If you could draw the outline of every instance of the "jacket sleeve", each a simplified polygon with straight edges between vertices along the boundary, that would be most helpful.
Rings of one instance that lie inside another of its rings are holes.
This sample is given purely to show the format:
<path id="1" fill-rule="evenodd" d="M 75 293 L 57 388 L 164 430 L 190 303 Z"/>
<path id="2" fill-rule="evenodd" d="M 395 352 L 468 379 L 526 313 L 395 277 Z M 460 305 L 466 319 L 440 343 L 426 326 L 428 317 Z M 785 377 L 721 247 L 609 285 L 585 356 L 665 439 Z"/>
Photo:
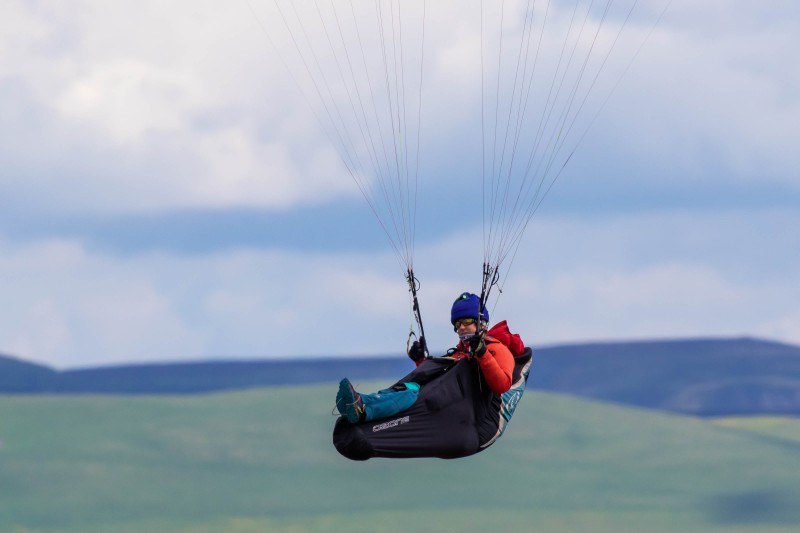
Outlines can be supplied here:
<path id="1" fill-rule="evenodd" d="M 482 372 L 489 386 L 494 393 L 501 394 L 509 390 L 512 384 L 512 379 L 514 367 L 514 359 L 509 349 L 504 345 L 492 339 L 487 339 L 487 351 L 483 357 L 477 358 Z"/>

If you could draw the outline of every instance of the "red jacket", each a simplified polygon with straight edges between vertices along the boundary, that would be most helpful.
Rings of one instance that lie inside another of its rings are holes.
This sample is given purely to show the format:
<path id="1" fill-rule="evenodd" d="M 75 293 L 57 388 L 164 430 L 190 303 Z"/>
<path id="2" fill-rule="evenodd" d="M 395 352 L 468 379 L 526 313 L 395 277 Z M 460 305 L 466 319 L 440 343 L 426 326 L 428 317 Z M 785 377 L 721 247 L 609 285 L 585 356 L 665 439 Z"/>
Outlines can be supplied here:
<path id="1" fill-rule="evenodd" d="M 513 372 L 515 365 L 514 357 L 521 355 L 525 348 L 524 344 L 519 335 L 510 332 L 505 320 L 498 323 L 490 329 L 484 339 L 487 346 L 487 352 L 478 359 L 481 370 L 492 391 L 497 394 L 501 394 L 509 390 L 512 384 Z M 461 359 L 469 356 L 469 343 L 461 341 L 453 351 L 449 351 L 447 355 L 456 359 Z M 425 359 L 415 361 L 418 367 Z"/>
<path id="2" fill-rule="evenodd" d="M 487 336 L 483 338 L 487 346 L 487 350 L 482 357 L 477 357 L 481 371 L 492 391 L 497 394 L 501 394 L 509 390 L 512 384 L 512 377 L 515 364 L 513 356 L 509 348 L 493 337 Z M 469 343 L 461 341 L 456 347 L 456 351 L 448 355 L 457 359 L 463 358 L 469 356 Z"/>

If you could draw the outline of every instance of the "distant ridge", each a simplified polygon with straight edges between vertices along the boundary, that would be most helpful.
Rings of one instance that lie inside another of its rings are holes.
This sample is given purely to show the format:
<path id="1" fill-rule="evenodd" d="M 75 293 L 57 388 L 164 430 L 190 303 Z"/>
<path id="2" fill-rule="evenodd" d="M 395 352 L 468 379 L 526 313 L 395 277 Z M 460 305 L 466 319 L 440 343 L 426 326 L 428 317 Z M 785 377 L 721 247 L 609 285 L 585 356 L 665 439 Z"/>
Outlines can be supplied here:
<path id="1" fill-rule="evenodd" d="M 800 415 L 800 347 L 752 338 L 696 339 L 576 344 L 534 349 L 534 360 L 529 385 L 533 388 L 653 409 L 703 416 L 771 414 L 780 415 Z M 60 371 L 0 355 L 0 393 L 188 394 L 268 386 L 283 386 L 335 382 L 346 376 L 354 380 L 386 380 L 387 384 L 400 378 L 414 367 L 404 355 L 372 358 L 329 358 L 274 361 L 223 361 L 132 365 Z"/>
<path id="2" fill-rule="evenodd" d="M 781 343 L 745 337 L 733 339 L 698 339 L 587 344 L 556 347 L 540 350 L 529 383 L 535 388 L 642 407 L 702 416 L 775 414 L 780 415 L 800 415 L 800 347 Z"/>
<path id="3" fill-rule="evenodd" d="M 46 390 L 54 386 L 59 376 L 56 371 L 48 367 L 31 363 L 12 357 L 0 354 L 0 392 L 11 393 L 21 393 L 32 392 L 40 390 Z"/>

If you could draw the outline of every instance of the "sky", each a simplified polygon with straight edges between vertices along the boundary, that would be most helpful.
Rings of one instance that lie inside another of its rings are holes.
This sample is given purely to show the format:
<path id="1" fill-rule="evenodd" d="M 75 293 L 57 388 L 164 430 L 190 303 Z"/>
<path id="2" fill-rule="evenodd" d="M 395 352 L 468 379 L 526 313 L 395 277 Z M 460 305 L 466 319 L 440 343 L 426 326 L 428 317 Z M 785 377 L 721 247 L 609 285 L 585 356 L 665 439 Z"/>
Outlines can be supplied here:
<path id="1" fill-rule="evenodd" d="M 325 117 L 272 1 L 101 1 L 47 2 L 8 0 L 0 6 L 0 353 L 60 368 L 165 361 L 401 354 L 413 321 L 404 269 L 354 178 L 373 183 L 368 171 L 352 170 L 320 116 Z M 800 70 L 800 5 L 793 1 L 673 0 L 652 32 L 665 1 L 645 1 L 628 24 L 618 61 L 587 103 L 571 156 L 532 218 L 491 302 L 492 321 L 505 319 L 532 347 L 594 341 L 743 336 L 800 344 Z M 481 60 L 479 34 L 488 49 L 502 42 L 473 15 L 481 3 L 444 1 L 426 5 L 424 48 L 409 47 L 407 61 L 425 51 L 416 83 L 412 68 L 407 75 L 410 125 L 409 148 L 417 173 L 413 266 L 420 283 L 420 306 L 430 347 L 435 352 L 454 344 L 448 309 L 458 293 L 479 291 L 484 253 L 481 184 L 486 125 L 481 126 L 481 81 L 496 76 Z M 525 19 L 528 2 L 508 0 L 502 13 L 510 33 Z M 563 23 L 568 2 L 552 2 L 551 21 Z M 497 66 L 505 81 L 513 74 L 502 60 Z M 484 9 L 497 18 L 500 1 Z M 403 29 L 412 44 L 415 38 L 410 24 Z M 314 43 L 324 38 L 309 25 Z"/>

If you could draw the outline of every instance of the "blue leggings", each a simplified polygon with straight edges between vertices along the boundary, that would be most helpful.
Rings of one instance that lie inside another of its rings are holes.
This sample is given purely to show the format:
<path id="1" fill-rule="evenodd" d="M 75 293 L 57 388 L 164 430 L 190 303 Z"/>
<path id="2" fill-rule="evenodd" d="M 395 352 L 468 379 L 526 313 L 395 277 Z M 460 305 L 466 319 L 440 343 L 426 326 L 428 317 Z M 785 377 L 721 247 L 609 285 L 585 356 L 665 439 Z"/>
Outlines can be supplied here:
<path id="1" fill-rule="evenodd" d="M 365 410 L 365 421 L 368 421 L 392 416 L 410 407 L 417 399 L 420 387 L 417 383 L 411 382 L 402 384 L 406 386 L 406 390 L 384 389 L 374 393 L 361 395 Z"/>

